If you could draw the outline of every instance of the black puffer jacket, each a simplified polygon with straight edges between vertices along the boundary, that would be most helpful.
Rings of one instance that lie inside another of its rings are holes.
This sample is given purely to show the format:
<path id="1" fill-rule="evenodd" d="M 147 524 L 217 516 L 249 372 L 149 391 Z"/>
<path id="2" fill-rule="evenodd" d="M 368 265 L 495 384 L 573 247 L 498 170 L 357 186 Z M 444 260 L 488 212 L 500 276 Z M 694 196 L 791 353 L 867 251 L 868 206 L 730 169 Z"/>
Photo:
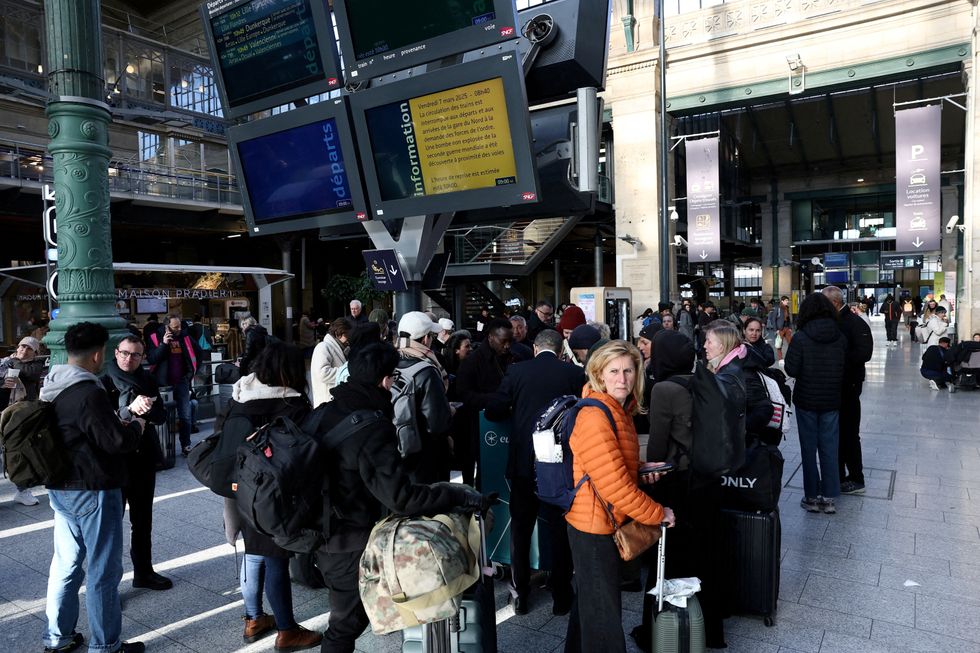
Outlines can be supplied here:
<path id="1" fill-rule="evenodd" d="M 327 456 L 329 489 L 334 515 L 331 521 L 331 534 L 325 546 L 327 551 L 337 553 L 364 550 L 373 526 L 390 511 L 402 515 L 438 514 L 465 504 L 468 487 L 461 484 L 439 484 L 431 485 L 413 484 L 406 473 L 397 446 L 397 439 L 392 421 L 385 420 L 356 433 Z M 389 418 L 393 417 L 390 394 L 380 387 L 368 385 L 350 379 L 333 390 L 333 400 L 317 408 L 320 436 L 325 435 L 345 417 L 356 410 L 380 410 Z"/>
<path id="2" fill-rule="evenodd" d="M 839 329 L 846 339 L 846 355 L 843 382 L 850 386 L 860 386 L 865 378 L 865 365 L 872 357 L 874 344 L 870 326 L 864 320 L 853 313 L 846 305 L 839 313 L 838 320 Z"/>
<path id="3" fill-rule="evenodd" d="M 840 406 L 841 384 L 844 376 L 847 341 L 834 319 L 822 318 L 807 323 L 793 335 L 785 357 L 785 372 L 796 379 L 794 394 L 794 404 L 800 409 L 819 412 L 838 410 Z"/>
<path id="4" fill-rule="evenodd" d="M 751 440 L 764 438 L 769 421 L 772 417 L 773 407 L 764 383 L 759 377 L 760 371 L 769 367 L 775 362 L 775 355 L 771 348 L 765 341 L 760 339 L 756 344 L 745 342 L 747 354 L 741 363 L 746 396 L 746 435 L 747 445 Z"/>

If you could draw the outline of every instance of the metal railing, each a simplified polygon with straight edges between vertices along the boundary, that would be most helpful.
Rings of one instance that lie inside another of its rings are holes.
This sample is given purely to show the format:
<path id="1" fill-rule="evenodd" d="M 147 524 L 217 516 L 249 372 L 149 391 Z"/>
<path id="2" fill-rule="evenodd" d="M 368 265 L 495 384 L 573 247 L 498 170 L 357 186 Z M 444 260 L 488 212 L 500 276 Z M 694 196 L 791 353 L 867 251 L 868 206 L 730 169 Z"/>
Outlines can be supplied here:
<path id="1" fill-rule="evenodd" d="M 118 159 L 111 159 L 109 165 L 108 183 L 110 192 L 133 194 L 163 198 L 241 206 L 241 196 L 235 177 L 229 174 L 134 163 Z M 50 157 L 38 145 L 13 141 L 0 141 L 0 178 L 14 179 L 22 182 L 53 183 L 53 172 Z"/>
<path id="2" fill-rule="evenodd" d="M 454 264 L 486 263 L 491 262 L 526 263 L 534 253 L 556 233 L 565 222 L 567 218 L 555 217 L 514 222 L 509 225 L 480 225 L 451 229 L 446 232 L 452 243 L 453 258 Z"/>

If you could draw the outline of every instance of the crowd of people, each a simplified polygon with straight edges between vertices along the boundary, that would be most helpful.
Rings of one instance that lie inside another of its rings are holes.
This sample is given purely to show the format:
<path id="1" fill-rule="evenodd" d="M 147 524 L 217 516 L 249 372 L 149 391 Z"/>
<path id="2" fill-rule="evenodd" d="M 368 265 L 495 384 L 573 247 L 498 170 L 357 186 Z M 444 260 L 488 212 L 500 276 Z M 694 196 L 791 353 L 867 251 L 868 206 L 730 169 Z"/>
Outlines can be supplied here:
<path id="1" fill-rule="evenodd" d="M 637 569 L 625 570 L 611 535 L 626 520 L 674 528 L 667 577 L 698 577 L 709 647 L 724 648 L 724 570 L 718 566 L 720 483 L 691 466 L 694 402 L 687 386 L 699 365 L 712 374 L 729 405 L 744 418 L 744 444 L 780 444 L 781 432 L 772 428 L 773 402 L 762 377 L 778 369 L 795 381 L 794 404 L 802 457 L 805 511 L 833 515 L 838 496 L 865 492 L 860 433 L 862 385 L 874 345 L 865 310 L 846 304 L 839 287 L 805 296 L 795 314 L 786 296 L 766 304 L 757 298 L 722 315 L 712 303 L 688 300 L 643 311 L 634 324 L 635 342 L 610 338 L 609 326 L 589 321 L 581 307 L 540 301 L 526 313 L 497 318 L 482 313 L 475 331 L 459 330 L 451 319 L 413 310 L 393 322 L 381 308 L 367 314 L 356 299 L 345 315 L 322 325 L 305 312 L 299 323 L 299 347 L 281 342 L 248 317 L 242 321 L 245 344 L 230 402 L 216 420 L 215 432 L 232 446 L 281 415 L 300 423 L 316 414 L 320 436 L 357 410 L 378 410 L 388 419 L 362 436 L 345 442 L 326 463 L 325 486 L 339 516 L 315 558 L 331 603 L 329 627 L 324 634 L 302 628 L 293 617 L 288 552 L 240 518 L 234 501 L 226 498 L 223 518 L 232 543 L 240 533 L 246 546 L 239 576 L 245 605 L 243 639 L 248 643 L 275 632 L 277 650 L 351 651 L 369 622 L 357 588 L 357 564 L 372 526 L 390 512 L 415 515 L 488 505 L 481 486 L 479 417 L 513 421 L 505 475 L 510 489 L 510 596 L 515 614 L 528 613 L 532 600 L 531 537 L 540 515 L 551 550 L 550 589 L 554 615 L 570 614 L 566 651 L 625 650 L 620 592 L 640 582 Z M 203 359 L 201 336 L 175 314 L 140 337 L 129 336 L 104 360 L 108 334 L 98 324 L 80 323 L 66 332 L 67 364 L 52 366 L 42 386 L 42 368 L 30 363 L 39 343 L 25 337 L 18 349 L 19 382 L 4 386 L 20 398 L 54 401 L 62 435 L 76 462 L 68 479 L 47 489 L 55 517 L 55 549 L 49 584 L 45 651 L 63 653 L 79 648 L 78 591 L 87 561 L 89 647 L 109 651 L 142 651 L 140 642 L 122 643 L 118 588 L 122 571 L 122 513 L 130 505 L 134 587 L 169 590 L 173 581 L 153 571 L 151 538 L 154 467 L 161 454 L 154 426 L 165 421 L 160 386 L 173 387 L 184 454 L 191 446 L 190 384 Z M 570 440 L 578 491 L 567 514 L 537 499 L 532 435 L 538 415 L 554 400 L 567 394 L 594 399 L 603 406 L 581 409 Z M 946 363 L 949 338 L 939 334 L 923 356 Z M 648 651 L 652 604 L 648 601 L 643 623 L 631 634 Z M 670 474 L 639 474 L 644 463 L 673 463 Z M 900 305 L 887 297 L 880 308 L 888 323 L 900 315 Z M 647 590 L 656 581 L 652 561 L 645 559 Z M 943 307 L 927 305 L 931 321 L 942 321 Z M 447 483 L 456 471 L 463 483 Z M 264 611 L 263 593 L 273 614 Z"/>

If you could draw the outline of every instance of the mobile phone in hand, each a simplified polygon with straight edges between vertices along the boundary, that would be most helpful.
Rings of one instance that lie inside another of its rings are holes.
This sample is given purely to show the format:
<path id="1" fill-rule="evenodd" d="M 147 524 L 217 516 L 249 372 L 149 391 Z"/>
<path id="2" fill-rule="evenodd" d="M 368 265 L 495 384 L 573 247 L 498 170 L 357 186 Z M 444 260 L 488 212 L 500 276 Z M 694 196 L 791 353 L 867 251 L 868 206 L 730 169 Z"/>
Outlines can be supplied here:
<path id="1" fill-rule="evenodd" d="M 664 463 L 646 463 L 640 466 L 639 473 L 641 476 L 649 474 L 663 474 L 676 470 L 676 464 L 669 462 Z"/>

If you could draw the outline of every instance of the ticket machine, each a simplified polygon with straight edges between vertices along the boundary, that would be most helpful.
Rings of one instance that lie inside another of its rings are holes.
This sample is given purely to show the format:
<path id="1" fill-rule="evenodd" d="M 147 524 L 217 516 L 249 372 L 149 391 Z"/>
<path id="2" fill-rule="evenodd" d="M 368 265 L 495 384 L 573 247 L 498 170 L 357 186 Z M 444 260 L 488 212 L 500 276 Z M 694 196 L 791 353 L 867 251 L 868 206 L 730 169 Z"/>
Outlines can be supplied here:
<path id="1" fill-rule="evenodd" d="M 595 321 L 609 325 L 612 339 L 622 339 L 630 341 L 634 335 L 630 332 L 632 327 L 631 316 L 631 289 L 619 287 L 584 287 L 580 288 L 572 288 L 570 294 L 570 301 L 582 309 L 587 321 Z"/>

